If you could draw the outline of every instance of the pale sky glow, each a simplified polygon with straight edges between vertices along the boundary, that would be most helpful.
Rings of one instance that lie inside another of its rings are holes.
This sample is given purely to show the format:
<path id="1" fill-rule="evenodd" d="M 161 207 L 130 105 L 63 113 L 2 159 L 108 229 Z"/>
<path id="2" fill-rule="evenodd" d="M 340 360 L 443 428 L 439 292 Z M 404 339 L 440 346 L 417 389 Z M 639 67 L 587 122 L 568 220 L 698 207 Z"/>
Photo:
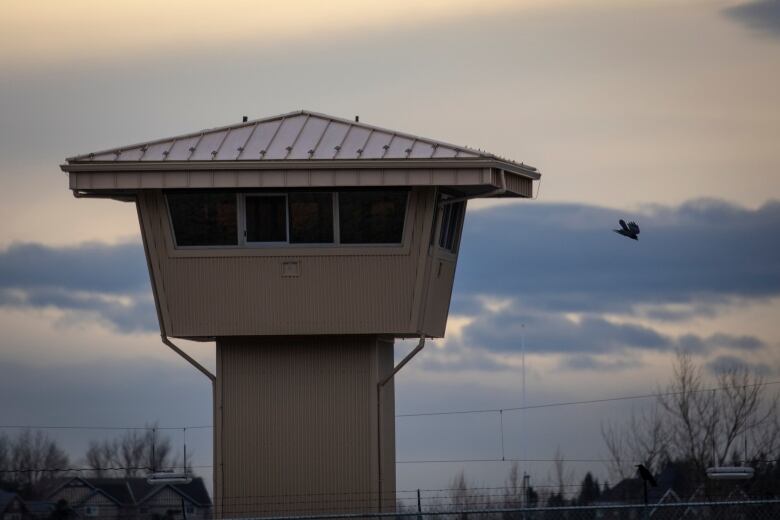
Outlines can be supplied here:
<path id="1" fill-rule="evenodd" d="M 64 63 L 87 64 L 93 61 L 133 60 L 159 56 L 160 48 L 175 52 L 189 49 L 226 48 L 238 45 L 270 45 L 277 48 L 294 40 L 344 39 L 346 33 L 359 37 L 378 29 L 406 29 L 431 23 L 441 23 L 471 16 L 488 16 L 500 13 L 567 3 L 563 1 L 524 0 L 520 2 L 501 0 L 474 2 L 470 0 L 435 0 L 423 2 L 408 0 L 385 2 L 342 0 L 331 2 L 304 0 L 286 3 L 239 0 L 225 4 L 203 1 L 180 0 L 144 5 L 132 0 L 59 2 L 55 0 L 31 3 L 21 0 L 4 2 L 4 15 L 0 23 L 0 63 L 4 66 L 35 69 L 44 66 L 60 66 Z M 96 42 L 111 42 L 108 46 Z"/>
<path id="2" fill-rule="evenodd" d="M 732 8 L 762 5 L 768 0 L 485 0 L 281 2 L 231 1 L 3 1 L 0 28 L 0 325 L 0 395 L 14 395 L 6 421 L 141 424 L 156 420 L 176 426 L 211 422 L 208 382 L 159 343 L 134 205 L 111 201 L 74 199 L 59 165 L 69 156 L 257 118 L 306 109 L 485 150 L 538 167 L 544 175 L 535 201 L 492 200 L 470 203 L 446 337 L 433 341 L 398 375 L 397 413 L 519 405 L 520 334 L 526 335 L 529 404 L 642 393 L 664 384 L 676 348 L 691 348 L 708 375 L 718 362 L 743 361 L 771 378 L 780 379 L 780 247 L 775 243 L 780 215 L 780 27 L 736 15 Z M 506 442 L 539 458 L 551 457 L 559 445 L 570 458 L 603 456 L 600 425 L 643 405 L 633 402 L 620 405 L 538 411 L 523 432 L 519 415 L 507 418 Z M 495 457 L 496 420 L 460 419 L 398 419 L 398 459 Z M 398 466 L 399 489 L 446 487 L 460 468 L 479 484 L 503 485 L 507 466 L 488 465 Z M 637 219 L 643 228 L 640 242 L 623 241 L 611 231 L 619 218 Z M 213 345 L 184 343 L 196 358 L 213 367 Z M 205 434 L 193 444 L 199 463 L 210 464 L 211 438 Z M 550 478 L 550 464 L 528 467 L 536 484 Z M 76 452 L 89 440 L 75 435 L 63 440 Z M 398 358 L 415 343 L 398 342 Z M 66 414 L 73 402 L 80 403 L 74 416 Z"/>

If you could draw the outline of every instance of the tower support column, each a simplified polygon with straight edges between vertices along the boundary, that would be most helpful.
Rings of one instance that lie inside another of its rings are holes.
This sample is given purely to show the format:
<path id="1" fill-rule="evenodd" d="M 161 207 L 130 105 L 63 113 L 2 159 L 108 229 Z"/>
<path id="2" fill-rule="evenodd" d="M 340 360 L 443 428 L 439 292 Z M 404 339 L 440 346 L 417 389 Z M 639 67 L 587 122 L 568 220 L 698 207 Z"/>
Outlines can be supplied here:
<path id="1" fill-rule="evenodd" d="M 392 379 L 377 392 L 377 384 L 393 371 L 393 341 L 391 337 L 347 336 L 245 337 L 221 337 L 217 339 L 217 372 L 215 406 L 215 511 L 221 518 L 236 517 L 376 511 L 392 511 L 395 506 L 395 452 L 394 389 Z"/>

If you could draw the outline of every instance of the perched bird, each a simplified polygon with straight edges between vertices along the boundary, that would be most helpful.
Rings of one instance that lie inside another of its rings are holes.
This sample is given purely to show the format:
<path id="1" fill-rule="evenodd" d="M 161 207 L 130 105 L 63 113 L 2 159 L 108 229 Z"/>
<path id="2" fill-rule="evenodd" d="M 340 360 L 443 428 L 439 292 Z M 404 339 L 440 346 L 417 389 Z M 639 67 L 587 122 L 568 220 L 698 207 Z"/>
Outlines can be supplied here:
<path id="1" fill-rule="evenodd" d="M 638 240 L 638 236 L 640 233 L 640 229 L 638 225 L 633 221 L 626 224 L 624 220 L 620 219 L 619 222 L 621 229 L 612 230 L 623 236 L 630 238 L 634 240 Z"/>
<path id="2" fill-rule="evenodd" d="M 649 483 L 653 487 L 657 487 L 657 482 L 651 472 L 642 464 L 635 465 L 640 476 L 644 481 Z"/>

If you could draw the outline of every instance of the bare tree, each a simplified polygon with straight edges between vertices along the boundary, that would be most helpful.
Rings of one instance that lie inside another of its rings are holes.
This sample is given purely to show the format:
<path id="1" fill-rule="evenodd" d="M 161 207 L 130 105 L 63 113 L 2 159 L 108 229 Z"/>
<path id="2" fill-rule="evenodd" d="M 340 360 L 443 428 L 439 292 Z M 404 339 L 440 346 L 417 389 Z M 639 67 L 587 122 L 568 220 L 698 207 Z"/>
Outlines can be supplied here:
<path id="1" fill-rule="evenodd" d="M 743 458 L 749 460 L 763 454 L 772 453 L 777 449 L 780 438 L 780 426 L 777 419 L 778 397 L 770 395 L 763 377 L 745 367 L 736 367 L 720 371 L 716 376 L 716 388 L 707 389 L 704 385 L 701 369 L 694 364 L 689 354 L 678 353 L 673 380 L 658 399 L 668 415 L 668 422 L 675 456 L 692 462 L 701 473 L 710 465 L 724 465 L 739 449 L 739 440 L 751 439 Z"/>
<path id="2" fill-rule="evenodd" d="M 34 489 L 43 478 L 50 478 L 66 470 L 69 463 L 68 455 L 59 447 L 55 441 L 42 431 L 32 431 L 28 429 L 22 431 L 9 443 L 8 454 L 8 470 L 19 489 L 28 490 Z"/>
<path id="3" fill-rule="evenodd" d="M 130 430 L 120 437 L 112 441 L 106 440 L 101 442 L 95 441 L 91 442 L 86 454 L 87 463 L 94 471 L 96 476 L 106 476 L 118 474 L 125 477 L 135 477 L 149 472 L 172 469 L 179 464 L 178 458 L 174 456 L 170 437 L 160 433 L 156 423 L 146 427 L 144 431 Z M 100 471 L 105 468 L 114 466 L 120 469 L 113 471 Z"/>
<path id="4" fill-rule="evenodd" d="M 85 457 L 87 465 L 93 470 L 93 475 L 98 478 L 103 477 L 114 476 L 117 470 L 111 469 L 120 465 L 118 458 L 119 448 L 117 440 L 106 440 L 101 441 L 90 441 Z"/>
<path id="5" fill-rule="evenodd" d="M 641 463 L 654 472 L 660 470 L 660 465 L 664 458 L 668 457 L 669 432 L 664 419 L 664 411 L 658 403 L 654 403 L 650 408 L 640 413 L 632 412 L 631 416 L 627 423 L 603 423 L 601 429 L 602 436 L 609 455 L 608 470 L 610 479 L 614 482 L 633 476 L 636 464 Z"/>
<path id="6" fill-rule="evenodd" d="M 476 490 L 471 489 L 465 477 L 465 473 L 461 470 L 452 481 L 450 496 L 451 502 L 450 506 L 454 509 L 459 510 L 470 509 L 474 509 L 478 507 L 489 507 L 488 501 L 488 497 L 480 497 L 476 494 Z M 467 516 L 464 514 L 459 516 L 460 520 L 465 520 Z"/>
<path id="7" fill-rule="evenodd" d="M 652 408 L 642 414 L 633 414 L 624 425 L 610 424 L 602 425 L 602 434 L 610 459 L 608 466 L 611 479 L 623 479 L 633 473 L 633 465 L 640 462 L 657 473 L 664 459 L 685 461 L 691 464 L 701 476 L 710 465 L 723 465 L 738 459 L 741 450 L 743 460 L 760 460 L 768 455 L 774 455 L 780 446 L 780 420 L 778 416 L 778 395 L 770 395 L 763 377 L 745 367 L 736 367 L 719 371 L 708 385 L 701 368 L 688 353 L 678 352 L 672 376 L 666 387 L 660 388 L 658 397 Z"/>

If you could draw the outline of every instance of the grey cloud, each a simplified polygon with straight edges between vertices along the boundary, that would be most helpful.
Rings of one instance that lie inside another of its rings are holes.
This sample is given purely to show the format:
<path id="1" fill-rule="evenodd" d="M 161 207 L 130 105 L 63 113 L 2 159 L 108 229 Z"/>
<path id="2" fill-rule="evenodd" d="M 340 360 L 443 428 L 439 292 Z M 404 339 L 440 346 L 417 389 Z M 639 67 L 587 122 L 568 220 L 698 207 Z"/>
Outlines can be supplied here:
<path id="1" fill-rule="evenodd" d="M 780 2 L 773 0 L 752 0 L 739 5 L 727 8 L 724 11 L 726 16 L 744 24 L 756 31 L 776 37 L 780 37 Z"/>
<path id="2" fill-rule="evenodd" d="M 119 245 L 85 244 L 78 246 L 57 248 L 36 244 L 15 244 L 0 253 L 0 305 L 16 307 L 33 307 L 38 308 L 53 307 L 70 311 L 63 320 L 69 322 L 98 319 L 124 333 L 151 331 L 157 330 L 157 321 L 142 247 L 138 244 L 131 243 Z"/>
<path id="3" fill-rule="evenodd" d="M 672 338 L 663 335 L 648 327 L 630 324 L 615 324 L 599 317 L 585 317 L 578 322 L 572 321 L 557 313 L 528 313 L 520 314 L 513 311 L 500 313 L 483 313 L 463 330 L 462 342 L 466 345 L 496 352 L 519 352 L 521 347 L 521 337 L 525 336 L 525 348 L 528 353 L 608 353 L 631 349 L 638 349 L 664 351 L 675 348 L 677 344 Z"/>
<path id="4" fill-rule="evenodd" d="M 736 298 L 759 298 L 780 295 L 780 242 L 768 239 L 780 226 L 780 202 L 771 202 L 755 210 L 736 207 L 720 201 L 703 200 L 690 202 L 677 207 L 658 206 L 634 213 L 576 204 L 544 204 L 532 203 L 468 213 L 453 303 L 454 312 L 473 310 L 473 297 L 478 294 L 491 294 L 515 298 L 523 304 L 551 311 L 633 313 L 636 306 L 682 304 L 692 306 L 687 312 L 713 313 L 713 306 L 725 304 Z M 624 239 L 611 232 L 620 217 L 636 219 L 643 229 L 639 243 Z M 684 319 L 672 311 L 665 311 L 670 319 Z"/>
<path id="5" fill-rule="evenodd" d="M 574 370 L 614 371 L 622 370 L 639 367 L 642 363 L 638 360 L 634 358 L 621 358 L 605 360 L 586 354 L 577 354 L 579 355 L 567 356 L 559 363 L 560 368 Z"/>
<path id="6" fill-rule="evenodd" d="M 563 313 L 518 310 L 511 307 L 499 313 L 485 311 L 476 315 L 474 321 L 463 329 L 460 341 L 463 346 L 494 352 L 521 352 L 521 338 L 525 337 L 525 351 L 533 353 L 548 353 L 567 354 L 571 356 L 566 362 L 570 368 L 594 368 L 598 361 L 589 356 L 596 354 L 611 354 L 626 356 L 638 351 L 661 351 L 682 350 L 702 355 L 720 348 L 746 352 L 760 350 L 767 346 L 761 339 L 751 336 L 737 336 L 721 333 L 705 336 L 687 334 L 677 337 L 663 334 L 648 326 L 622 323 L 614 323 L 598 316 L 582 316 L 578 321 L 567 319 Z M 626 358 L 612 363 L 611 368 L 616 369 L 627 367 Z"/>
<path id="7" fill-rule="evenodd" d="M 22 288 L 43 287 L 109 293 L 119 293 L 144 291 L 150 288 L 143 249 L 140 243 L 128 243 L 116 245 L 90 243 L 69 247 L 53 247 L 31 243 L 13 244 L 0 253 L 0 288 Z"/>

